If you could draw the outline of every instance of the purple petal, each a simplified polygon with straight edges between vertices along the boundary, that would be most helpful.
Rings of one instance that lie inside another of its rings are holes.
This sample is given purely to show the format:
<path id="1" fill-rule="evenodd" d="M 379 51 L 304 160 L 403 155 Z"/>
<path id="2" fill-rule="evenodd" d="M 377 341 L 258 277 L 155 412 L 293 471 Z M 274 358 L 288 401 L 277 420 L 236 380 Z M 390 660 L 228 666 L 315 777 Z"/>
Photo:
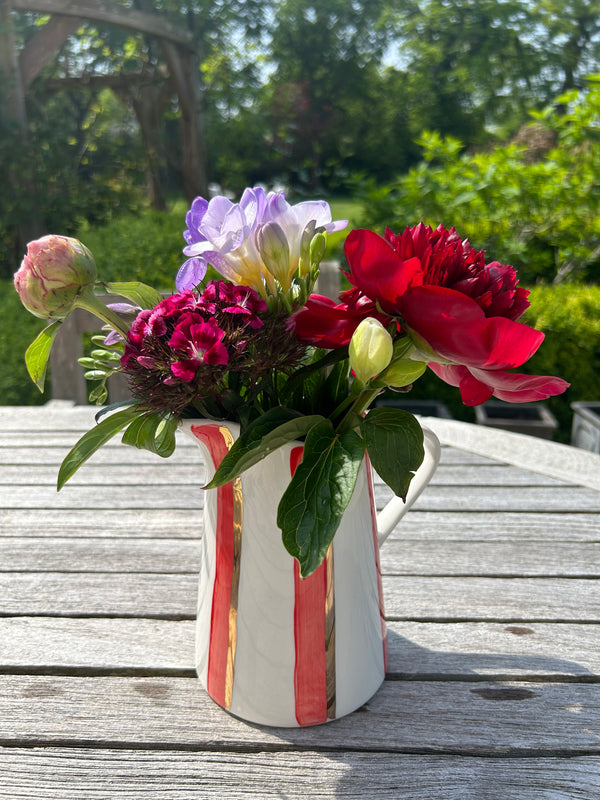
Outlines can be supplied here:
<path id="1" fill-rule="evenodd" d="M 202 281 L 207 271 L 207 262 L 202 258 L 190 258 L 182 265 L 177 275 L 176 282 L 176 286 L 179 292 L 183 291 L 187 289 L 192 289 Z"/>
<path id="2" fill-rule="evenodd" d="M 123 341 L 124 337 L 116 331 L 112 331 L 104 338 L 104 345 L 111 346 L 118 343 Z"/>
<path id="3" fill-rule="evenodd" d="M 136 315 L 142 310 L 140 306 L 128 303 L 112 303 L 107 305 L 107 309 L 108 308 L 118 314 L 132 314 Z"/>
<path id="4" fill-rule="evenodd" d="M 264 191 L 261 187 L 255 187 L 252 189 L 246 188 L 241 198 L 239 205 L 243 212 L 247 223 L 252 230 L 256 228 L 256 226 L 262 222 L 267 206 L 267 197 Z"/>
<path id="5" fill-rule="evenodd" d="M 200 231 L 201 226 L 208 207 L 208 201 L 201 197 L 197 197 L 193 202 L 191 207 L 186 216 L 186 224 L 188 228 L 183 234 L 185 241 L 190 244 L 197 241 L 202 241 L 206 238 Z"/>

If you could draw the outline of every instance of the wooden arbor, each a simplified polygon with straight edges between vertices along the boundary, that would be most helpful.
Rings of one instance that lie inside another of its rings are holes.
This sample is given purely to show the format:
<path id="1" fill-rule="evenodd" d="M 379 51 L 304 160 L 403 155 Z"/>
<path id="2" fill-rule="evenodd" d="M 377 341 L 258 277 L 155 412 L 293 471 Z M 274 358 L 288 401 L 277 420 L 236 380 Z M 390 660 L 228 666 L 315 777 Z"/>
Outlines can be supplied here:
<path id="1" fill-rule="evenodd" d="M 7 87 L 5 115 L 17 122 L 26 137 L 27 129 L 25 97 L 28 88 L 44 66 L 74 31 L 87 19 L 131 29 L 157 38 L 167 67 L 171 90 L 177 94 L 180 111 L 180 136 L 183 161 L 183 186 L 186 199 L 190 202 L 197 194 L 206 194 L 207 186 L 198 61 L 192 32 L 174 25 L 163 17 L 154 13 L 115 6 L 96 0 L 0 0 L 0 70 Z M 139 104 L 132 103 L 138 120 L 150 167 L 155 159 L 153 149 L 155 117 L 148 111 L 156 108 L 156 86 L 139 80 L 140 76 L 132 75 L 124 80 L 140 83 Z M 51 15 L 51 19 L 32 39 L 18 55 L 15 49 L 11 13 L 13 11 L 34 11 Z M 119 92 L 127 88 L 121 77 L 111 85 L 111 76 L 100 76 L 87 81 L 87 86 L 102 82 Z M 155 173 L 151 188 L 156 206 L 160 204 L 160 187 Z"/>

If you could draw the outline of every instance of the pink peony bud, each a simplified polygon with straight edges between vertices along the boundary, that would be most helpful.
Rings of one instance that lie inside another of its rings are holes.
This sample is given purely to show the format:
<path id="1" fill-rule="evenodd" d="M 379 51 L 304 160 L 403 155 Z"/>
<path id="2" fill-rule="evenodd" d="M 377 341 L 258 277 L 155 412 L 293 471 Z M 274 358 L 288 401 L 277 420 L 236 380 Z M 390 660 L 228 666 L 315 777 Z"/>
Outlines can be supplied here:
<path id="1" fill-rule="evenodd" d="M 14 277 L 14 284 L 22 303 L 33 315 L 45 319 L 64 319 L 71 311 L 77 298 L 85 288 L 91 286 L 96 280 L 96 266 L 91 252 L 78 239 L 57 235 L 48 235 L 27 244 L 27 251 L 20 268 Z"/>

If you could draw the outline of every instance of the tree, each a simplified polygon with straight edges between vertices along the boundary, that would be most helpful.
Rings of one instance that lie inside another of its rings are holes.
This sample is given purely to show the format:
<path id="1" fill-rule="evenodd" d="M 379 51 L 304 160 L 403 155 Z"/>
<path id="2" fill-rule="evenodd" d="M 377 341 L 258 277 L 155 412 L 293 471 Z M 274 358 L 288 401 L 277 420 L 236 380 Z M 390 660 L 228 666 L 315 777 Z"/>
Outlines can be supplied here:
<path id="1" fill-rule="evenodd" d="M 389 5 L 385 0 L 365 0 L 349 3 L 344 0 L 322 0 L 318 3 L 305 0 L 282 0 L 277 13 L 270 45 L 270 57 L 275 68 L 268 85 L 266 102 L 270 141 L 279 161 L 288 163 L 288 172 L 294 181 L 312 190 L 331 184 L 336 171 L 348 168 L 361 145 L 361 133 L 368 113 L 372 126 L 377 124 L 378 109 L 374 109 L 373 90 L 380 81 L 377 70 L 388 39 L 384 23 Z"/>
<path id="2" fill-rule="evenodd" d="M 514 264 L 524 285 L 531 285 L 538 281 L 555 282 L 576 279 L 600 283 L 600 195 L 596 189 L 600 167 L 600 138 L 597 127 L 600 110 L 600 87 L 593 87 L 581 93 L 574 91 L 556 98 L 559 110 L 553 104 L 540 112 L 533 112 L 534 120 L 514 142 L 475 154 L 461 153 L 463 146 L 460 140 L 425 131 L 421 139 L 424 160 L 390 185 L 370 188 L 364 198 L 368 224 L 380 230 L 387 225 L 397 232 L 421 220 L 435 227 L 440 223 L 447 227 L 455 225 L 460 235 L 468 238 L 476 249 L 486 249 L 488 259 Z"/>

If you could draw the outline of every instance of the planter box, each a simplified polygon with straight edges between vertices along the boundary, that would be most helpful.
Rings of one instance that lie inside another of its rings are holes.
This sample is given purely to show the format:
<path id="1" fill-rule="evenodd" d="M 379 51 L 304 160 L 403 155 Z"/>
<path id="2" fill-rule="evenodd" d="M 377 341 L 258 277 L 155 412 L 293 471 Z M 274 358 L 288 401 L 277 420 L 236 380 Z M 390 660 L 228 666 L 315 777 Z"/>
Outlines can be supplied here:
<path id="1" fill-rule="evenodd" d="M 574 411 L 571 436 L 571 444 L 577 447 L 596 453 L 600 454 L 600 401 L 584 401 L 571 403 L 571 407 Z"/>
<path id="2" fill-rule="evenodd" d="M 552 439 L 559 423 L 554 416 L 543 404 L 533 403 L 512 404 L 491 402 L 475 407 L 476 420 L 478 424 L 547 439 Z"/>
<path id="3" fill-rule="evenodd" d="M 388 407 L 399 408 L 407 411 L 413 414 L 423 416 L 430 416 L 451 419 L 451 415 L 446 405 L 440 402 L 432 400 L 400 400 L 383 398 L 375 401 L 375 407 Z"/>

